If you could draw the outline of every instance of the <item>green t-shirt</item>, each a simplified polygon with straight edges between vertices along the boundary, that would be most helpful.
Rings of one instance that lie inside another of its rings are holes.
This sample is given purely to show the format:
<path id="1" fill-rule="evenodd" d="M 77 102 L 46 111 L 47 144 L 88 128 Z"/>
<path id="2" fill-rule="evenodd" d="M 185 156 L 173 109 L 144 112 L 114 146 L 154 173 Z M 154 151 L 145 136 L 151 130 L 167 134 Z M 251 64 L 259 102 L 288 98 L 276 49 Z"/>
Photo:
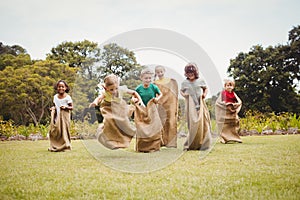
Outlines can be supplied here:
<path id="1" fill-rule="evenodd" d="M 147 104 L 151 99 L 156 97 L 156 94 L 161 94 L 161 92 L 157 86 L 151 83 L 150 83 L 149 87 L 146 88 L 141 84 L 135 89 L 136 91 L 140 96 L 145 106 L 147 106 Z"/>

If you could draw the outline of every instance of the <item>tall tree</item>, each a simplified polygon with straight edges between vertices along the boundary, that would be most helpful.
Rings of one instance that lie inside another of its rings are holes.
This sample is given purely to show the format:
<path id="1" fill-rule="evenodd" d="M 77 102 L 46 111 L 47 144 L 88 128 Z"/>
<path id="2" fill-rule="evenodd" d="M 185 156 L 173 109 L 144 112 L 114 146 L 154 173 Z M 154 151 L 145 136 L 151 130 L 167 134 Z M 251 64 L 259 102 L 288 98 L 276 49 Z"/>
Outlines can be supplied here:
<path id="1" fill-rule="evenodd" d="M 5 54 L 10 54 L 16 56 L 21 54 L 25 54 L 27 53 L 25 49 L 22 47 L 18 45 L 14 45 L 10 46 L 8 45 L 4 45 L 1 41 L 0 43 L 0 55 Z"/>
<path id="2" fill-rule="evenodd" d="M 98 48 L 98 44 L 94 42 L 91 42 L 87 40 L 83 40 L 85 41 L 73 42 L 64 42 L 60 44 L 56 47 L 52 48 L 50 53 L 47 54 L 47 59 L 50 60 L 56 60 L 60 63 L 69 65 L 71 67 L 75 67 L 79 69 L 79 73 L 87 79 L 92 79 L 96 77 L 95 70 L 96 70 L 94 66 L 99 60 L 100 58 L 100 48 Z"/>
<path id="3" fill-rule="evenodd" d="M 288 45 L 279 45 L 274 47 L 270 46 L 265 49 L 258 45 L 252 47 L 248 53 L 239 53 L 238 56 L 230 61 L 230 65 L 227 72 L 236 80 L 236 91 L 242 99 L 244 104 L 243 110 L 257 110 L 263 112 L 293 112 L 300 113 L 300 107 L 299 88 L 297 88 L 297 83 L 299 83 L 300 78 L 299 61 L 297 52 L 299 49 L 299 43 L 295 44 L 295 40 L 298 37 L 293 37 L 293 41 Z M 295 46 L 291 47 L 293 43 Z"/>
<path id="4" fill-rule="evenodd" d="M 128 78 L 133 71 L 136 71 L 136 68 L 139 67 L 135 57 L 134 52 L 133 52 L 114 43 L 110 43 L 110 44 L 105 45 L 102 52 L 101 57 L 100 67 L 98 69 L 99 76 L 98 77 L 100 80 L 104 78 L 107 74 L 113 73 L 125 79 Z"/>
<path id="5" fill-rule="evenodd" d="M 15 68 L 23 67 L 25 65 L 32 64 L 32 62 L 29 54 L 27 54 L 25 49 L 22 47 L 18 45 L 11 45 L 13 46 L 4 45 L 4 44 L 0 42 L 0 70 L 6 69 L 4 68 L 7 66 L 11 66 Z"/>

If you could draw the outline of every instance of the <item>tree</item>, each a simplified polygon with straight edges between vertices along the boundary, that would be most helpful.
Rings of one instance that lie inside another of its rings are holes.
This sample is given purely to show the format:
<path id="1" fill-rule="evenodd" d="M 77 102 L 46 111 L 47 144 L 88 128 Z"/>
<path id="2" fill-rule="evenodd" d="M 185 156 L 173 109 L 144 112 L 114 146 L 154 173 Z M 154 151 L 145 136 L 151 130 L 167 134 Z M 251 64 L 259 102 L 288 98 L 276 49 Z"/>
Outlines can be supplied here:
<path id="1" fill-rule="evenodd" d="M 11 66 L 15 68 L 17 68 L 21 67 L 25 65 L 32 64 L 32 62 L 29 54 L 27 54 L 25 49 L 20 46 L 16 45 L 11 46 L 5 45 L 4 44 L 0 42 L 0 70 L 4 70 L 6 66 Z"/>
<path id="2" fill-rule="evenodd" d="M 87 79 L 92 79 L 96 77 L 94 64 L 99 61 L 100 55 L 100 48 L 98 48 L 98 44 L 87 40 L 85 40 L 81 42 L 64 42 L 58 45 L 58 46 L 51 49 L 51 53 L 47 54 L 47 60 L 56 60 L 60 63 L 69 65 L 71 67 L 75 67 L 79 69 L 79 73 Z"/>
<path id="3" fill-rule="evenodd" d="M 289 33 L 289 45 L 286 46 L 290 47 L 287 49 L 287 54 L 286 63 L 293 73 L 293 78 L 299 82 L 294 83 L 297 84 L 298 90 L 300 87 L 300 82 L 299 84 L 300 74 L 300 69 L 299 71 L 300 63 L 300 25 L 293 27 L 293 28 Z M 299 94 L 299 89 L 298 92 Z"/>
<path id="4" fill-rule="evenodd" d="M 74 80 L 76 70 L 65 65 L 57 63 L 56 61 L 38 61 L 31 65 L 26 65 L 21 68 L 16 69 L 8 65 L 3 71 L 0 71 L 0 115 L 4 116 L 4 119 L 12 119 L 17 124 L 28 125 L 30 122 L 36 125 L 42 122 L 46 122 L 49 116 L 49 109 L 52 105 L 53 96 L 55 92 L 53 86 L 58 80 L 63 79 L 67 81 L 72 87 Z"/>
<path id="5" fill-rule="evenodd" d="M 289 45 L 279 45 L 274 47 L 270 46 L 265 49 L 258 45 L 252 47 L 248 53 L 239 53 L 238 56 L 230 61 L 230 65 L 227 72 L 236 80 L 236 91 L 244 102 L 243 111 L 248 110 L 256 110 L 262 112 L 291 112 L 300 113 L 300 100 L 297 85 L 300 79 L 299 62 L 299 43 L 295 43 L 299 37 L 295 37 L 294 32 L 300 33 L 293 29 L 292 39 Z"/>
<path id="6" fill-rule="evenodd" d="M 13 46 L 4 45 L 1 41 L 0 43 L 0 55 L 5 54 L 10 54 L 16 56 L 22 54 L 26 54 L 26 50 L 22 47 L 18 45 L 11 45 Z"/>
<path id="7" fill-rule="evenodd" d="M 100 67 L 98 69 L 98 74 L 99 72 L 98 79 L 100 80 L 104 78 L 107 74 L 113 73 L 125 79 L 128 78 L 133 71 L 136 71 L 137 68 L 140 67 L 137 62 L 135 57 L 134 52 L 128 50 L 128 49 L 121 47 L 114 43 L 109 43 L 111 44 L 108 44 L 103 47 L 103 51 L 101 57 Z"/>

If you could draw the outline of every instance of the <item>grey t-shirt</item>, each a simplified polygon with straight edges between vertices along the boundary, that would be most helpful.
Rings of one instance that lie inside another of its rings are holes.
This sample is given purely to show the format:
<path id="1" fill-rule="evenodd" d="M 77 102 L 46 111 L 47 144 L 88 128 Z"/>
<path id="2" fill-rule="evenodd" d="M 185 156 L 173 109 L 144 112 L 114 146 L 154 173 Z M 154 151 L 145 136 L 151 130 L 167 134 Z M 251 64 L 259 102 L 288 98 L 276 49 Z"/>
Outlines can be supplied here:
<path id="1" fill-rule="evenodd" d="M 199 78 L 192 82 L 188 80 L 187 79 L 182 82 L 181 87 L 181 91 L 184 93 L 188 93 L 192 98 L 195 104 L 197 110 L 200 106 L 200 97 L 202 96 L 203 92 L 203 88 L 207 88 L 206 87 L 205 81 Z"/>

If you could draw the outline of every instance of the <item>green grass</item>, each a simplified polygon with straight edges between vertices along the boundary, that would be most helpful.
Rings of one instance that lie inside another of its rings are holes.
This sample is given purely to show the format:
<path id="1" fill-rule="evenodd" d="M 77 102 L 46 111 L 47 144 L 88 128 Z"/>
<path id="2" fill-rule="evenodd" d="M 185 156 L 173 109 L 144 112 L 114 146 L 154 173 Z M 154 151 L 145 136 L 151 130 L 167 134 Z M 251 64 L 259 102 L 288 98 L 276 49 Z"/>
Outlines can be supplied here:
<path id="1" fill-rule="evenodd" d="M 73 150 L 59 153 L 47 152 L 49 141 L 8 141 L 0 142 L 0 156 L 1 160 L 0 175 L 0 199 L 252 199 L 300 199 L 300 135 L 283 135 L 281 136 L 250 136 L 242 138 L 244 143 L 240 144 L 223 144 L 217 143 L 210 153 L 202 159 L 199 151 L 189 151 L 182 154 L 180 149 L 163 149 L 159 152 L 148 154 L 135 153 L 131 148 L 124 150 L 111 151 L 103 150 L 103 156 L 91 144 L 77 140 L 72 142 Z M 172 159 L 161 169 L 146 173 L 130 173 L 112 169 L 109 164 L 114 163 L 123 166 L 125 170 L 133 171 L 140 159 L 145 164 L 148 157 L 156 157 L 160 159 L 149 160 L 148 165 L 155 165 L 155 162 L 162 162 L 163 158 L 169 158 L 172 153 L 177 154 L 177 157 Z M 109 158 L 110 153 L 113 158 Z"/>

